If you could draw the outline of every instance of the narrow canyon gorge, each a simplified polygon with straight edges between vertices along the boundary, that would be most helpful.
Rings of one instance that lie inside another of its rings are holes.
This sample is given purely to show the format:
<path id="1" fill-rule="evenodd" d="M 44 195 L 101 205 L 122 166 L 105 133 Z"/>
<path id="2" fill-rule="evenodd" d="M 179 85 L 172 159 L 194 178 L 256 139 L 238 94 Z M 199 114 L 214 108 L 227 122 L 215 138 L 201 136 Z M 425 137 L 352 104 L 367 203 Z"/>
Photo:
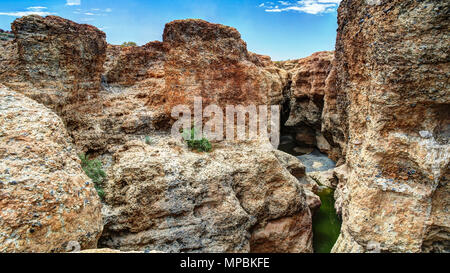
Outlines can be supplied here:
<path id="1" fill-rule="evenodd" d="M 12 32 L 0 32 L 0 252 L 69 252 L 74 243 L 83 252 L 157 252 L 302 253 L 325 252 L 349 253 L 392 252 L 450 252 L 450 46 L 450 1 L 376 0 L 342 0 L 338 10 L 338 25 L 335 51 L 321 51 L 299 60 L 273 61 L 269 57 L 250 52 L 237 29 L 196 19 L 177 20 L 165 24 L 162 41 L 154 41 L 141 46 L 108 45 L 105 33 L 93 26 L 76 23 L 60 17 L 31 15 L 16 19 L 11 25 Z M 280 106 L 280 146 L 274 149 L 268 138 L 214 141 L 210 152 L 191 151 L 184 141 L 171 137 L 171 128 L 176 121 L 171 110 L 178 105 L 186 105 L 194 111 L 194 97 L 201 97 L 204 107 L 214 104 L 224 111 L 228 105 L 253 105 Z M 105 173 L 100 187 L 84 169 L 81 154 L 100 162 Z"/>

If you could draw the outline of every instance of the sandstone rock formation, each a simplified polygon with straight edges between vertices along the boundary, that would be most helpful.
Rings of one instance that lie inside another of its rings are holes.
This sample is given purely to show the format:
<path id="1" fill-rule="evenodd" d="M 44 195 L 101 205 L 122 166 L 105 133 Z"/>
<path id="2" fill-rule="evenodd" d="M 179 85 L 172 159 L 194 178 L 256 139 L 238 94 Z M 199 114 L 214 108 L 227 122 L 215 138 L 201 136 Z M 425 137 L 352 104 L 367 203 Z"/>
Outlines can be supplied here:
<path id="1" fill-rule="evenodd" d="M 326 80 L 332 68 L 332 64 L 334 57 L 334 52 L 323 51 L 315 53 L 308 57 L 302 59 L 282 62 L 277 63 L 277 66 L 286 70 L 289 76 L 289 83 L 284 93 L 285 99 L 285 111 L 288 115 L 284 124 L 286 131 L 294 134 L 298 144 L 303 147 L 317 147 L 323 152 L 330 153 L 332 148 L 328 141 L 321 133 L 322 121 L 322 114 L 324 106 L 324 97 L 328 92 L 328 86 L 326 86 Z"/>
<path id="2" fill-rule="evenodd" d="M 449 178 L 450 94 L 448 78 L 450 74 L 448 39 L 450 35 L 450 23 L 448 16 L 450 6 L 447 1 L 351 1 L 343 0 L 339 8 L 335 72 L 336 91 L 330 101 L 335 101 L 334 107 L 341 116 L 333 120 L 340 124 L 344 134 L 335 138 L 342 140 L 347 137 L 346 160 L 349 173 L 345 185 L 339 187 L 343 221 L 341 235 L 334 248 L 334 252 L 363 252 L 377 249 L 387 252 L 438 252 L 450 250 Z"/>
<path id="3" fill-rule="evenodd" d="M 246 45 L 237 30 L 231 27 L 191 19 L 175 21 L 167 24 L 164 30 L 163 42 L 152 42 L 140 47 L 129 47 L 123 48 L 115 46 L 108 47 L 108 60 L 105 64 L 105 84 L 126 93 L 132 90 L 139 90 L 141 99 L 145 99 L 145 106 L 157 113 L 159 117 L 154 117 L 155 123 L 155 128 L 167 129 L 172 123 L 171 111 L 174 106 L 182 104 L 192 107 L 195 96 L 201 97 L 204 107 L 211 104 L 215 104 L 224 109 L 226 105 L 279 105 L 282 99 L 282 91 L 287 81 L 287 72 L 274 66 L 268 57 L 255 54 L 247 51 Z"/>
<path id="4" fill-rule="evenodd" d="M 30 85 L 22 90 L 28 96 L 50 106 L 54 109 L 94 96 L 100 88 L 100 77 L 105 57 L 106 44 L 105 39 L 105 34 L 94 27 L 89 25 L 80 25 L 56 16 L 48 16 L 44 18 L 36 15 L 18 18 L 12 25 L 12 30 L 15 36 L 16 49 L 9 54 L 14 54 L 15 66 L 9 66 L 9 71 L 4 74 L 8 76 L 15 76 L 5 81 L 12 88 L 21 88 L 25 83 Z M 1 74 L 0 78 L 5 77 Z"/>
<path id="5" fill-rule="evenodd" d="M 302 185 L 280 162 L 267 140 L 253 143 L 237 142 L 214 143 L 214 151 L 208 154 L 191 153 L 185 145 L 170 138 L 167 133 L 173 121 L 170 112 L 172 107 L 181 103 L 192 107 L 193 95 L 202 96 L 205 104 L 214 103 L 222 107 L 228 104 L 280 104 L 284 87 L 287 81 L 287 72 L 274 66 L 269 58 L 248 52 L 236 29 L 199 20 L 176 21 L 166 25 L 163 42 L 153 42 L 141 47 L 106 46 L 103 33 L 91 27 L 76 24 L 58 17 L 29 16 L 17 20 L 12 24 L 17 39 L 3 48 L 5 55 L 0 61 L 0 65 L 6 68 L 0 76 L 0 80 L 15 90 L 47 105 L 61 116 L 78 150 L 102 159 L 109 178 L 105 185 L 106 198 L 103 209 L 105 226 L 100 245 L 125 250 L 158 250 L 168 252 L 224 251 L 229 252 L 312 252 L 311 214 Z M 60 71 L 51 65 L 57 59 L 79 63 L 83 59 L 79 73 L 74 75 L 71 66 L 63 66 Z M 34 72 L 41 69 L 39 62 L 48 64 L 40 77 Z M 145 135 L 151 137 L 152 145 L 144 144 Z M 54 87 L 59 85 L 70 87 L 59 90 Z M 309 192 L 309 200 L 318 198 Z M 292 172 L 301 179 L 303 173 Z M 79 31 L 80 35 L 73 38 L 74 31 Z M 66 43 L 72 37 L 75 43 Z"/>
<path id="6" fill-rule="evenodd" d="M 64 252 L 67 244 L 71 241 L 75 241 L 79 243 L 82 249 L 95 248 L 103 228 L 100 201 L 96 191 L 89 179 L 84 173 L 69 137 L 60 118 L 42 105 L 28 98 L 0 86 L 0 245 L 0 252 Z"/>
<path id="7" fill-rule="evenodd" d="M 91 26 L 82 25 L 54 16 L 41 17 L 33 15 L 16 20 L 12 25 L 16 38 L 1 49 L 3 54 L 0 58 L 0 81 L 16 91 L 24 94 L 48 106 L 61 116 L 76 144 L 83 151 L 89 150 L 102 152 L 112 146 L 123 144 L 129 140 L 129 135 L 143 135 L 156 130 L 168 130 L 173 122 L 171 115 L 172 106 L 184 104 L 192 107 L 194 96 L 202 96 L 204 108 L 209 104 L 226 105 L 250 104 L 263 105 L 280 104 L 284 87 L 287 81 L 287 72 L 274 66 L 268 57 L 248 52 L 238 32 L 233 28 L 197 20 L 182 20 L 167 24 L 162 42 L 152 42 L 140 47 L 106 46 L 104 33 Z"/>
<path id="8" fill-rule="evenodd" d="M 227 143 L 217 144 L 211 154 L 190 152 L 183 143 L 175 141 L 168 136 L 153 136 L 151 145 L 145 144 L 142 140 L 129 142 L 119 151 L 113 155 L 113 164 L 110 171 L 110 179 L 106 186 L 106 225 L 101 241 L 102 246 L 124 250 L 151 249 L 168 252 L 312 252 L 311 216 L 301 184 L 280 164 L 269 143 L 240 143 L 233 145 Z"/>
<path id="9" fill-rule="evenodd" d="M 341 234 L 333 252 L 450 252 L 449 156 L 450 152 L 449 31 L 449 4 L 445 1 L 343 0 L 339 9 L 339 26 L 335 52 L 319 52 L 301 60 L 273 63 L 269 57 L 248 52 L 245 43 L 236 29 L 199 20 L 174 21 L 166 25 L 162 41 L 151 42 L 143 46 L 126 47 L 107 45 L 104 33 L 91 26 L 81 25 L 55 16 L 41 17 L 33 15 L 16 20 L 12 27 L 16 40 L 0 39 L 0 82 L 12 90 L 0 89 L 0 122 L 0 205 L 9 209 L 0 211 L 0 251 L 63 251 L 68 241 L 80 241 L 82 248 L 95 248 L 101 229 L 98 198 L 79 166 L 75 150 L 100 158 L 109 174 L 105 185 L 106 199 L 102 211 L 106 225 L 99 245 L 124 251 L 204 252 L 311 252 L 311 212 L 320 207 L 320 199 L 314 194 L 319 187 L 315 181 L 335 187 L 336 209 L 343 219 Z M 190 152 L 184 143 L 168 136 L 174 118 L 170 116 L 173 105 L 185 104 L 192 109 L 195 95 L 203 98 L 203 105 L 283 105 L 282 126 L 299 143 L 298 151 L 310 151 L 316 147 L 338 163 L 336 168 L 306 175 L 305 167 L 294 157 L 275 150 L 263 139 L 246 142 L 215 142 L 212 153 Z M 23 94 L 52 109 L 62 120 L 43 106 L 17 93 Z M 43 237 L 44 232 L 52 232 L 51 240 Z M 152 140 L 148 145 L 144 140 L 146 136 Z"/>

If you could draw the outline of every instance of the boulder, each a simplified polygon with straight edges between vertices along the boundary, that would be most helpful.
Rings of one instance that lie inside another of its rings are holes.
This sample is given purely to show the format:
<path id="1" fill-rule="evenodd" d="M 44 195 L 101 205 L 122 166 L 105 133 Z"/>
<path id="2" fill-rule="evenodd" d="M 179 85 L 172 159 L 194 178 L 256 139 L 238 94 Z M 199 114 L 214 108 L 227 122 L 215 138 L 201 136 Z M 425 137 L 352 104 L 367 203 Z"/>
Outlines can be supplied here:
<path id="1" fill-rule="evenodd" d="M 81 25 L 56 16 L 48 16 L 44 18 L 37 15 L 30 15 L 15 20 L 12 24 L 12 30 L 15 36 L 14 42 L 17 50 L 10 52 L 15 60 L 14 66 L 7 67 L 13 74 L 6 75 L 12 78 L 5 79 L 5 83 L 10 87 L 23 93 L 55 110 L 61 110 L 60 108 L 68 104 L 73 104 L 91 98 L 97 94 L 100 88 L 102 67 L 105 60 L 106 44 L 106 37 L 103 32 L 90 25 Z"/>
<path id="2" fill-rule="evenodd" d="M 279 161 L 270 143 L 260 141 L 245 143 L 215 143 L 211 153 L 201 153 L 189 151 L 184 143 L 163 135 L 153 135 L 151 145 L 145 144 L 143 140 L 130 141 L 113 155 L 109 178 L 106 187 L 105 228 L 99 244 L 103 247 L 118 249 L 125 251 L 149 249 L 166 252 L 312 252 L 312 242 L 311 215 L 302 185 Z"/>
<path id="3" fill-rule="evenodd" d="M 77 242 L 81 249 L 96 248 L 98 240 L 102 232 L 103 226 L 100 201 L 92 182 L 84 173 L 70 139 L 60 118 L 44 106 L 22 95 L 0 86 L 0 208 L 0 252 L 65 252 L 67 245 L 71 242 Z"/>

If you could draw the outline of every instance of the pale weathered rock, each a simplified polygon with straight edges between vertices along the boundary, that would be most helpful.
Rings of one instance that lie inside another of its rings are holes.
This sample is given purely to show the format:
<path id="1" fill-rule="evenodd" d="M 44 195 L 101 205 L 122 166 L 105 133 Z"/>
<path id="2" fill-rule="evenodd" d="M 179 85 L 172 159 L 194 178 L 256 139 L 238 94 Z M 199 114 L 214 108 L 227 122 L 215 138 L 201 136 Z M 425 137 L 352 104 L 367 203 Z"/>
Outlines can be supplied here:
<path id="1" fill-rule="evenodd" d="M 89 248 L 95 248 L 103 228 L 102 221 L 100 200 L 90 179 L 86 176 L 81 168 L 79 160 L 70 142 L 70 138 L 67 133 L 60 118 L 44 106 L 28 98 L 0 86 L 0 245 L 0 252 L 64 252 L 67 244 L 71 241 L 76 241 L 82 249 Z"/>
<path id="2" fill-rule="evenodd" d="M 283 166 L 295 177 L 300 179 L 301 178 L 305 176 L 305 167 L 301 162 L 300 160 L 293 156 L 284 152 L 278 150 L 274 150 L 273 152 Z"/>
<path id="3" fill-rule="evenodd" d="M 337 180 L 337 185 L 336 190 L 334 196 L 335 200 L 335 204 L 334 206 L 336 210 L 337 214 L 341 215 L 343 202 L 348 198 L 348 189 L 346 185 L 348 179 L 349 171 L 346 164 L 345 166 L 345 164 L 338 167 L 334 168 L 334 176 Z"/>
<path id="4" fill-rule="evenodd" d="M 344 115 L 335 120 L 339 123 L 343 122 L 344 136 L 348 138 L 346 152 L 346 161 L 349 172 L 348 179 L 343 188 L 337 187 L 341 194 L 343 225 L 341 235 L 333 250 L 337 252 L 359 252 L 372 251 L 375 244 L 382 252 L 450 252 L 449 173 L 449 109 L 450 93 L 448 81 L 450 73 L 449 54 L 450 23 L 448 16 L 450 5 L 449 1 L 353 1 L 343 0 L 340 5 L 338 18 L 339 24 L 335 55 L 337 108 L 346 108 L 339 112 Z M 335 139 L 343 140 L 341 135 Z"/>
<path id="5" fill-rule="evenodd" d="M 102 249 L 90 249 L 77 252 L 73 252 L 75 253 L 86 254 L 119 254 L 134 253 L 132 254 L 139 253 L 161 253 L 163 252 L 151 251 L 146 252 L 142 251 L 123 251 L 112 249 L 104 248 Z"/>
<path id="6" fill-rule="evenodd" d="M 312 147 L 296 147 L 293 149 L 295 153 L 300 154 L 309 154 L 313 152 L 314 150 L 314 148 Z"/>
<path id="7" fill-rule="evenodd" d="M 308 176 L 321 185 L 330 188 L 335 189 L 337 185 L 338 182 L 334 176 L 334 169 L 330 169 L 328 170 L 316 172 L 310 172 L 306 175 Z"/>
<path id="8" fill-rule="evenodd" d="M 337 93 L 336 86 L 336 65 L 334 60 L 332 66 L 333 66 L 325 82 L 327 91 L 324 96 L 324 107 L 322 113 L 322 133 L 330 144 L 331 148 L 327 153 L 330 158 L 335 161 L 338 162 L 337 165 L 342 165 L 345 161 L 345 155 L 348 136 L 348 130 L 347 113 L 348 101 L 345 94 L 342 92 Z"/>
<path id="9" fill-rule="evenodd" d="M 215 143 L 212 153 L 199 153 L 188 151 L 184 144 L 165 136 L 154 135 L 150 146 L 141 141 L 132 141 L 114 154 L 110 171 L 110 178 L 106 186 L 106 225 L 101 241 L 102 246 L 124 250 L 138 250 L 150 249 L 167 252 L 312 252 L 311 212 L 306 203 L 305 194 L 299 181 L 294 177 L 280 164 L 269 143 Z"/>
<path id="10" fill-rule="evenodd" d="M 307 175 L 305 175 L 305 167 L 298 158 L 278 150 L 274 150 L 274 154 L 278 159 L 281 164 L 295 177 L 302 183 L 302 186 L 306 196 L 306 202 L 311 211 L 313 212 L 321 206 L 321 202 L 320 197 L 315 194 L 319 191 L 319 187 L 316 182 Z"/>
<path id="11" fill-rule="evenodd" d="M 327 140 L 321 133 L 317 133 L 316 136 L 316 145 L 319 150 L 324 153 L 328 153 L 330 152 L 332 148 L 328 141 Z"/>

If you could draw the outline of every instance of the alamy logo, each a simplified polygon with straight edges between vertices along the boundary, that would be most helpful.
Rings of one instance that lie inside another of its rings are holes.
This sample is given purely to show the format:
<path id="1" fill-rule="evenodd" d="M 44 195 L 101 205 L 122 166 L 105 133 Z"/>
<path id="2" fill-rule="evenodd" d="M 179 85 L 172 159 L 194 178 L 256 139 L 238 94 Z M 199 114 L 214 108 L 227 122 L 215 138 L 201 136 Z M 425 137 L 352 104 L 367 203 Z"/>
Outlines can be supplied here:
<path id="1" fill-rule="evenodd" d="M 194 116 L 192 121 L 192 113 L 190 107 L 186 105 L 178 105 L 172 108 L 171 116 L 177 120 L 173 125 L 171 131 L 172 136 L 177 139 L 183 137 L 181 132 L 186 130 L 190 131 L 193 124 L 194 127 L 194 139 L 199 140 L 203 137 L 207 137 L 210 140 L 221 141 L 225 139 L 229 141 L 240 140 L 242 141 L 260 139 L 270 139 L 271 144 L 276 148 L 279 146 L 280 110 L 280 106 L 276 105 L 257 105 L 236 105 L 226 105 L 224 113 L 222 108 L 214 104 L 209 105 L 203 109 L 202 97 L 194 97 Z M 270 109 L 270 117 L 269 114 L 269 107 Z"/>

